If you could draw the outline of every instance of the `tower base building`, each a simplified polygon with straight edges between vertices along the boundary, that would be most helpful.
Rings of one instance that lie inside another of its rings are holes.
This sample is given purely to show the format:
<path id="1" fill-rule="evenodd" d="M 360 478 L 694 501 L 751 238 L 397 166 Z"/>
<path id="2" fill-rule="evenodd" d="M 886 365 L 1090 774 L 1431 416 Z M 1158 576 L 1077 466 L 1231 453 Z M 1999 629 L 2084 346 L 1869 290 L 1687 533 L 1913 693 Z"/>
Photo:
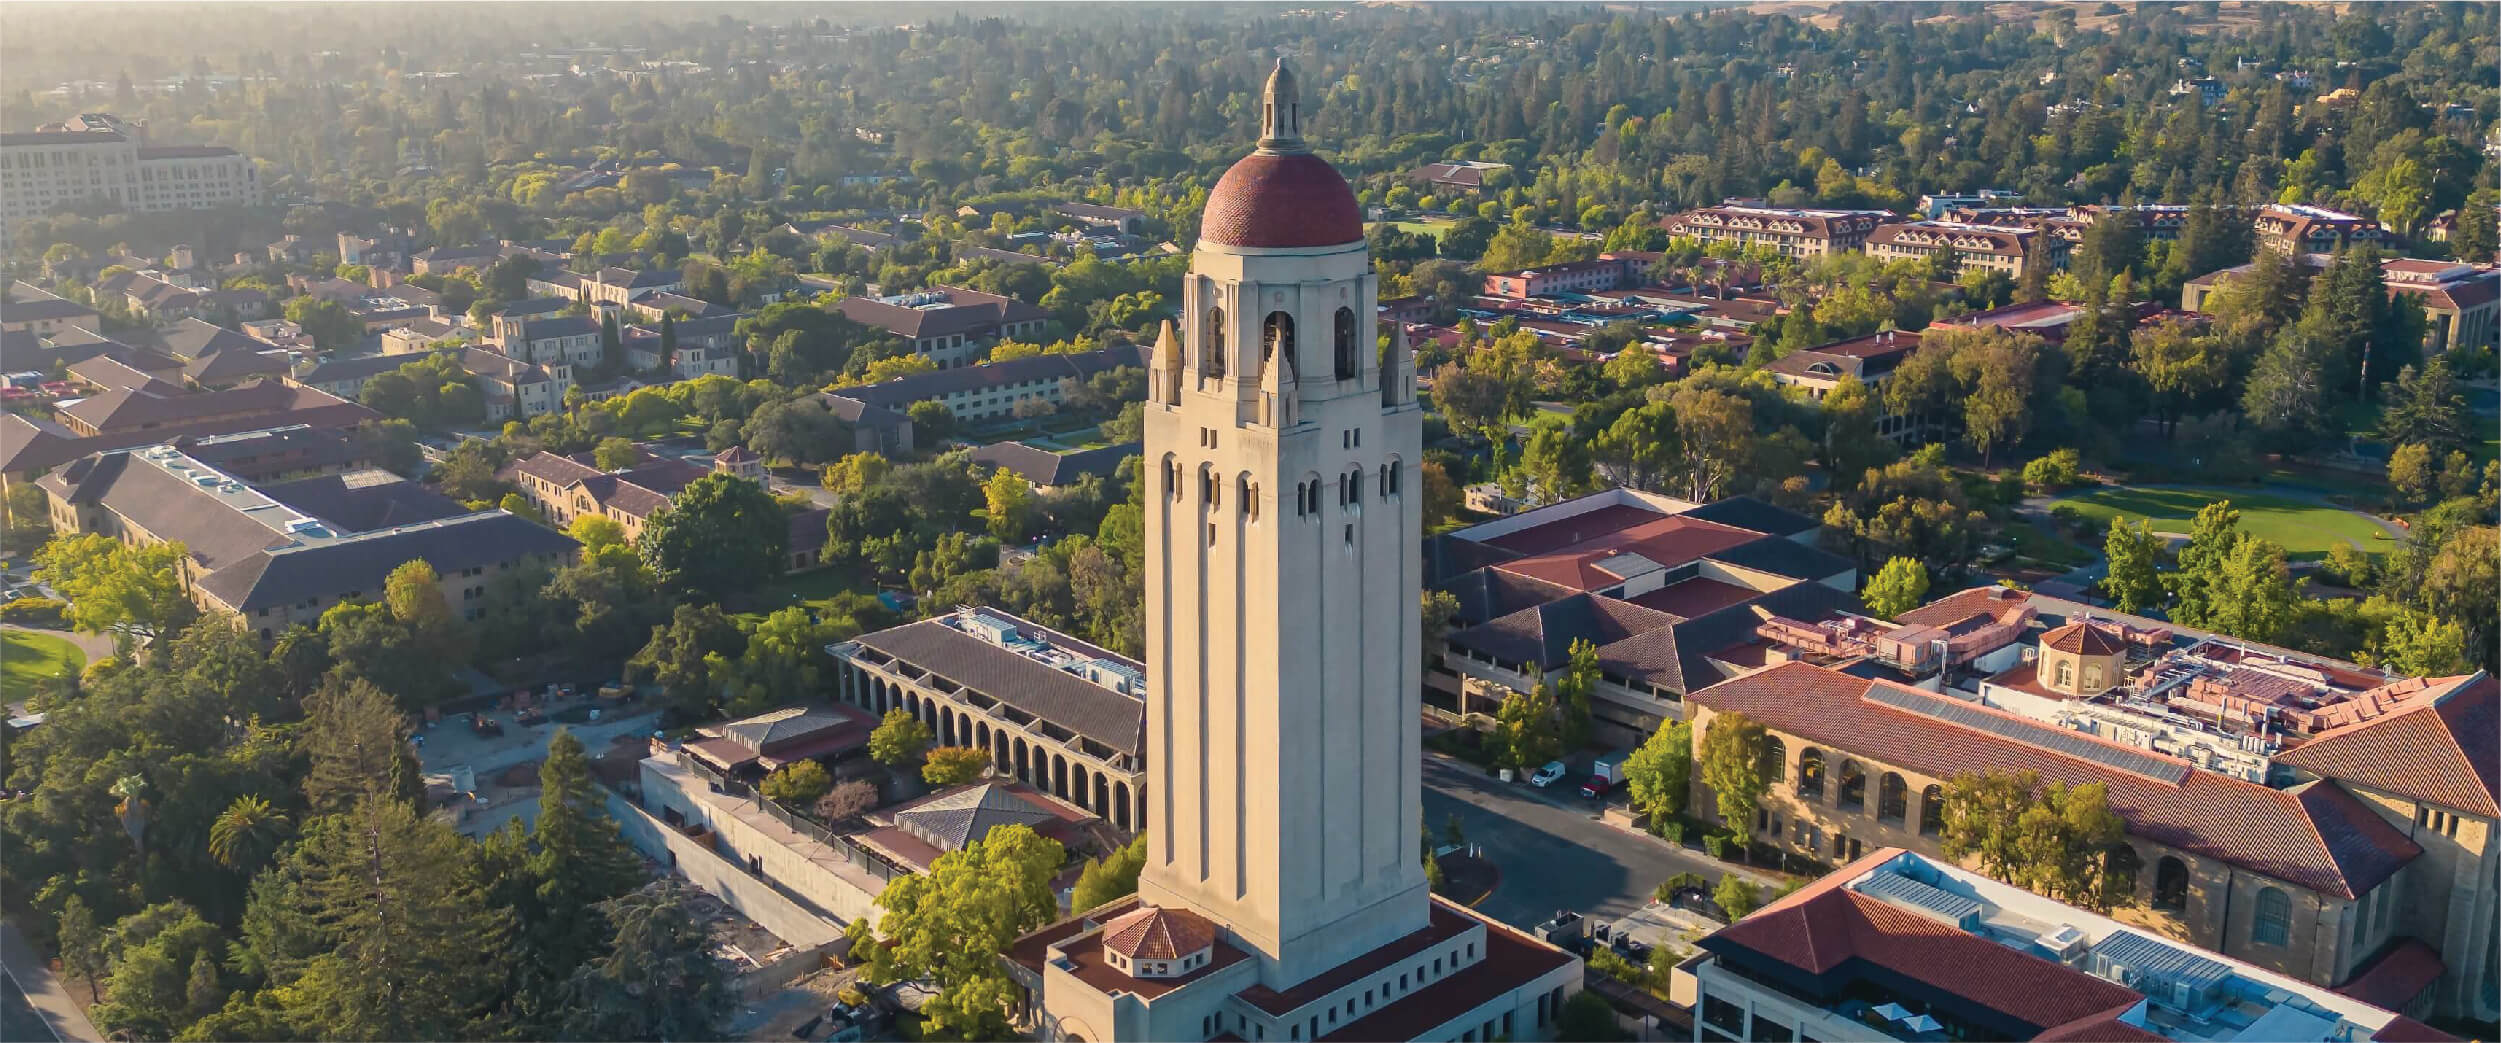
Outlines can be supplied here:
<path id="1" fill-rule="evenodd" d="M 1146 412 L 1147 854 L 1137 895 L 1026 935 L 1007 956 L 1028 994 L 1039 1037 L 1052 1040 L 1526 1040 L 1546 1038 L 1582 974 L 1577 957 L 1428 893 L 1418 841 L 1421 831 L 1421 417 L 1408 345 L 1375 333 L 1377 289 L 1358 205 L 1344 178 L 1303 143 L 1295 79 L 1280 61 L 1264 93 L 1260 146 L 1228 171 L 1209 195 L 1178 324 L 1166 323 L 1150 358 Z"/>

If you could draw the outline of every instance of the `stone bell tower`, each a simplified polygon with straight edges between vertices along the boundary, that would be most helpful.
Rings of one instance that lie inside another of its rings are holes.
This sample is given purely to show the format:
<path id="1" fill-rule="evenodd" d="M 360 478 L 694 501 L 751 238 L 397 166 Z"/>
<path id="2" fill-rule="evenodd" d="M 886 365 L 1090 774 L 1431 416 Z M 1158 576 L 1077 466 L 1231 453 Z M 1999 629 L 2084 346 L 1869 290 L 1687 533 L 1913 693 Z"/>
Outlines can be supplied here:
<path id="1" fill-rule="evenodd" d="M 1404 338 L 1382 347 L 1375 332 L 1376 289 L 1359 208 L 1345 180 L 1303 143 L 1301 101 L 1293 75 L 1280 60 L 1266 87 L 1258 149 L 1227 171 L 1210 196 L 1184 293 L 1180 329 L 1166 324 L 1153 352 L 1146 420 L 1146 553 L 1150 847 L 1139 891 L 1144 903 L 1190 908 L 1227 927 L 1268 966 L 1263 978 L 1285 987 L 1425 926 L 1429 901 L 1415 843 L 1421 827 L 1419 766 L 1421 422 Z"/>

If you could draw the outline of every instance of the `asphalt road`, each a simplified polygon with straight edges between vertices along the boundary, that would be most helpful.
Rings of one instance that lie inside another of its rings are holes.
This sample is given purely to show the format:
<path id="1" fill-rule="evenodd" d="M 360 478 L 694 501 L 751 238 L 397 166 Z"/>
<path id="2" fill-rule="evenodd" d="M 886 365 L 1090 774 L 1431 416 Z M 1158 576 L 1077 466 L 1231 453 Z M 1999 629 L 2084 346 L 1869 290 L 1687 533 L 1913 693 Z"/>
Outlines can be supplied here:
<path id="1" fill-rule="evenodd" d="M 1535 926 L 1563 908 L 1613 919 L 1641 909 L 1661 881 L 1680 872 L 1697 872 L 1714 882 L 1727 867 L 1717 861 L 1609 826 L 1598 820 L 1596 803 L 1582 799 L 1576 789 L 1535 790 L 1522 783 L 1504 783 L 1463 762 L 1427 754 L 1423 760 L 1424 822 L 1440 835 L 1453 811 L 1460 816 L 1462 831 L 1504 874 L 1493 894 L 1476 907 L 1481 911 L 1516 926 Z"/>

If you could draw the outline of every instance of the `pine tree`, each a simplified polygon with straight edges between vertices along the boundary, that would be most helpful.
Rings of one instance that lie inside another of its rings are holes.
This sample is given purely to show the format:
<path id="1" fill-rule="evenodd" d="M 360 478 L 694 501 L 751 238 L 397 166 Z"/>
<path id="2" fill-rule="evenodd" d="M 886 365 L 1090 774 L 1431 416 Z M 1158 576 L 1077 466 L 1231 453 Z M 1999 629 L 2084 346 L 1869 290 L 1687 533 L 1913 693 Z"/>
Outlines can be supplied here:
<path id="1" fill-rule="evenodd" d="M 413 804 L 422 792 L 422 782 L 406 741 L 409 726 L 393 700 L 372 683 L 361 679 L 343 682 L 333 678 L 305 701 L 308 721 L 302 736 L 311 763 L 304 786 L 314 812 L 339 812 L 353 807 L 367 796 L 400 800 Z"/>
<path id="2" fill-rule="evenodd" d="M 522 909 L 524 940 L 534 962 L 561 972 L 592 956 L 607 929 L 593 907 L 632 891 L 646 880 L 639 856 L 622 838 L 615 820 L 605 812 L 606 793 L 596 782 L 583 745 L 567 730 L 557 730 L 540 769 L 540 807 L 531 832 L 533 850 L 526 873 L 534 883 L 533 901 Z"/>
<path id="3" fill-rule="evenodd" d="M 724 1025 L 736 1004 L 736 992 L 725 965 L 714 955 L 711 934 L 693 913 L 697 891 L 674 881 L 655 884 L 605 902 L 586 920 L 614 926 L 606 935 L 602 953 L 573 970 L 567 989 L 563 1038 L 587 1040 L 673 1040 L 725 1038 Z"/>
<path id="4" fill-rule="evenodd" d="M 268 993 L 293 1031 L 305 1038 L 366 1039 L 480 1038 L 486 1019 L 503 992 L 513 920 L 511 910 L 485 902 L 470 842 L 402 801 L 365 795 L 347 812 L 314 820 L 280 872 L 263 876 L 271 887 L 256 886 L 245 934 L 253 920 L 302 940 L 310 957 L 272 977 Z"/>

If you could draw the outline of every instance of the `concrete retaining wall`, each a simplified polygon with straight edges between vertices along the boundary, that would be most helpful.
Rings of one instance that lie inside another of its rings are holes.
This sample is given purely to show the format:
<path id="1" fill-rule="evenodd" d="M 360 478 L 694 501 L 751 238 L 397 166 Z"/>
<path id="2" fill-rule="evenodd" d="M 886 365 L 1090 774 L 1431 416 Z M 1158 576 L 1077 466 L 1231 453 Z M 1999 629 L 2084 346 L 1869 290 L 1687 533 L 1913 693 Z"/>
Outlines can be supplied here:
<path id="1" fill-rule="evenodd" d="M 618 823 L 625 839 L 647 855 L 668 864 L 694 884 L 712 894 L 797 950 L 824 952 L 842 939 L 842 927 L 813 913 L 699 842 L 682 834 L 613 791 L 607 797 L 608 811 Z"/>

